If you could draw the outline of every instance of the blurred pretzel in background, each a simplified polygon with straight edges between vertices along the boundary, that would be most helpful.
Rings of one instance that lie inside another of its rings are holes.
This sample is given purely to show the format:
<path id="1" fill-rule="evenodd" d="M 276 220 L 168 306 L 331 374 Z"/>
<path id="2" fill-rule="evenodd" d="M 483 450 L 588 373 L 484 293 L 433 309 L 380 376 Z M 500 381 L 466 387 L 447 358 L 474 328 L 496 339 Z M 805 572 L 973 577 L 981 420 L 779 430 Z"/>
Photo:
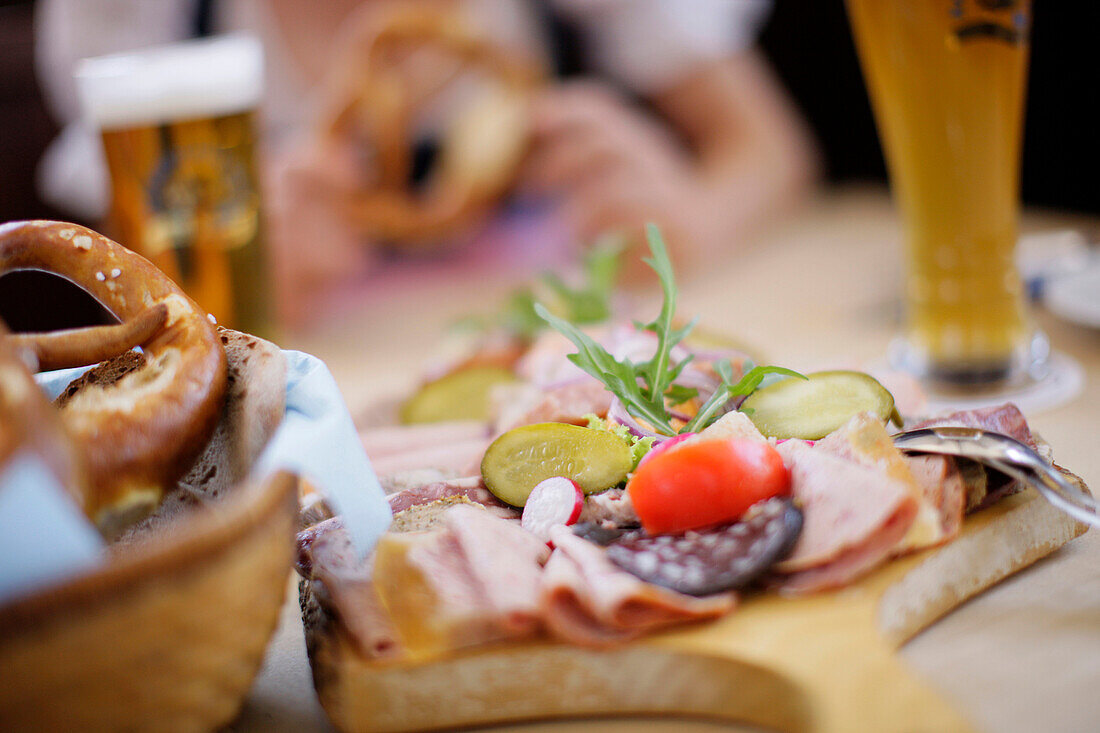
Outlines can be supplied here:
<path id="1" fill-rule="evenodd" d="M 299 322 L 317 300 L 369 271 L 382 247 L 421 251 L 478 230 L 504 196 L 514 192 L 534 202 L 570 248 L 582 247 L 611 232 L 641 246 L 646 222 L 661 225 L 677 264 L 688 269 L 737 251 L 753 229 L 799 198 L 819 174 L 815 142 L 765 59 L 752 45 L 767 3 L 746 0 L 712 3 L 699 0 L 530 0 L 373 0 L 361 3 L 345 0 L 345 16 L 283 18 L 286 39 L 315 40 L 297 59 L 323 77 L 319 122 L 284 164 L 266 202 L 275 222 L 272 240 L 282 316 Z M 588 78 L 543 80 L 551 49 L 545 34 L 548 16 L 575 23 Z M 507 44 L 489 24 L 494 14 L 474 16 L 473 6 L 493 8 L 498 20 L 512 12 L 533 21 Z M 326 24 L 342 31 L 342 52 L 330 54 L 316 42 Z M 439 153 L 426 172 L 415 145 L 428 138 L 439 141 Z"/>
<path id="2" fill-rule="evenodd" d="M 356 71 L 323 123 L 323 132 L 336 140 L 356 140 L 373 159 L 374 177 L 362 190 L 350 192 L 344 205 L 348 217 L 365 236 L 392 244 L 411 245 L 433 242 L 464 227 L 486 213 L 513 183 L 529 137 L 527 106 L 533 89 L 544 79 L 541 67 L 494 42 L 445 6 L 397 6 L 368 26 L 352 53 L 352 62 L 342 68 Z M 430 106 L 465 81 L 473 83 L 443 126 L 438 160 L 425 185 L 413 189 L 413 153 L 418 116 L 430 111 Z"/>
<path id="3" fill-rule="evenodd" d="M 469 230 L 486 216 L 514 185 L 530 140 L 529 107 L 533 93 L 545 81 L 545 71 L 538 58 L 496 41 L 461 12 L 461 2 L 410 2 L 364 3 L 352 13 L 322 84 L 319 114 L 311 132 L 275 172 L 269 209 L 273 215 L 276 280 L 281 284 L 280 303 L 283 321 L 296 322 L 303 303 L 335 280 L 366 269 L 379 248 L 430 248 Z M 438 151 L 427 171 L 414 170 L 416 142 L 427 135 L 438 139 Z M 309 249 L 310 257 L 303 257 L 299 248 Z"/>

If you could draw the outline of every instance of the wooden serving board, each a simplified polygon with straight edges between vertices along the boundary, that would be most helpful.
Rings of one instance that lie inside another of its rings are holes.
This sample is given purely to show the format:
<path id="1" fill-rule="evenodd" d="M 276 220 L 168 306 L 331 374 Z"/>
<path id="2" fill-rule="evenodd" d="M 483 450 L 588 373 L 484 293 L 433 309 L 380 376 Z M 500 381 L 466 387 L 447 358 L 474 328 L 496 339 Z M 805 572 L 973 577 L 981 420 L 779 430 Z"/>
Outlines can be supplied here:
<path id="1" fill-rule="evenodd" d="M 857 584 L 838 591 L 795 599 L 764 593 L 748 598 L 740 609 L 719 620 L 660 633 L 609 651 L 593 651 L 551 642 L 498 644 L 428 661 L 379 663 L 363 659 L 348 642 L 338 621 L 315 606 L 304 606 L 307 645 L 320 702 L 336 728 L 348 731 L 409 731 L 545 719 L 630 714 L 698 716 L 729 720 L 781 730 L 847 733 L 851 731 L 967 731 L 972 727 L 953 708 L 907 670 L 895 652 L 900 645 L 970 597 L 1061 547 L 1086 529 L 1028 490 L 967 518 L 961 536 L 946 546 L 894 561 Z"/>

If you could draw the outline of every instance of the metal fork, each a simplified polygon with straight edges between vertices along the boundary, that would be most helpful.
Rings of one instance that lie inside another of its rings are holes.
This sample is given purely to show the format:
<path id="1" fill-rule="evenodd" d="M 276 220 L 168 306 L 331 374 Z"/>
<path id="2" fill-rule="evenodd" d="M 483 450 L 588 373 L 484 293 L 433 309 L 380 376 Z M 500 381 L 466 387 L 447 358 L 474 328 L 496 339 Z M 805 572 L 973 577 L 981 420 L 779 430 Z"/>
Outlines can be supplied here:
<path id="1" fill-rule="evenodd" d="M 1006 435 L 976 428 L 956 427 L 931 427 L 902 432 L 893 436 L 894 443 L 902 452 L 939 454 L 965 458 L 981 463 L 1034 487 L 1049 503 L 1074 518 L 1095 527 L 1100 527 L 1100 506 L 1093 497 L 1072 484 L 1030 447 Z"/>

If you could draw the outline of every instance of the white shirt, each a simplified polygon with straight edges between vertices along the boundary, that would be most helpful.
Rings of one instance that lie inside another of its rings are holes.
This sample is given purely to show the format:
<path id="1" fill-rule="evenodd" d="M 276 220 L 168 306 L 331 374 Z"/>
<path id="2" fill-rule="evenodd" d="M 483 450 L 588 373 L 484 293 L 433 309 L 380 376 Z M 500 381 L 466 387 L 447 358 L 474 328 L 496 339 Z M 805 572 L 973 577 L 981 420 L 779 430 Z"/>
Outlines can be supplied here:
<path id="1" fill-rule="evenodd" d="M 72 72 L 79 59 L 185 39 L 191 34 L 195 10 L 195 0 L 39 0 L 36 6 L 36 59 L 40 83 L 48 105 L 65 127 L 40 161 L 37 184 L 44 199 L 89 221 L 102 217 L 108 204 L 108 184 L 97 132 L 81 122 Z M 770 8 L 770 0 L 550 0 L 554 8 L 576 22 L 581 29 L 587 58 L 593 70 L 643 95 L 650 94 L 670 85 L 699 65 L 741 52 L 753 44 Z M 280 41 L 275 23 L 260 0 L 223 0 L 217 4 L 216 26 L 221 30 L 249 30 L 258 34 L 265 44 L 265 75 L 269 81 L 262 110 L 263 134 L 269 139 L 301 126 L 308 118 L 310 90 Z M 540 42 L 537 15 L 529 3 L 544 0 L 464 0 L 471 14 L 515 41 L 529 46 Z"/>

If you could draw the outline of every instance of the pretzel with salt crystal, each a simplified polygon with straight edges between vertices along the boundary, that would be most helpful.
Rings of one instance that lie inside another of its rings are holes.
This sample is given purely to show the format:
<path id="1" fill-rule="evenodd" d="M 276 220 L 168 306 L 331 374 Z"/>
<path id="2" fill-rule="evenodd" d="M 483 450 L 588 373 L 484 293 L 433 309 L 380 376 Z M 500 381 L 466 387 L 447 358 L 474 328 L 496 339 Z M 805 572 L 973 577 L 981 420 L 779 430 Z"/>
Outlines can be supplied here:
<path id="1" fill-rule="evenodd" d="M 79 362 L 90 363 L 138 345 L 142 346 L 141 363 L 117 379 L 85 380 L 77 390 L 71 385 L 59 412 L 87 468 L 87 489 L 82 497 L 84 512 L 105 531 L 149 512 L 192 462 L 211 435 L 221 412 L 227 377 L 226 357 L 213 323 L 201 309 L 149 261 L 96 232 L 74 224 L 30 220 L 0 225 L 0 275 L 17 270 L 40 270 L 63 277 L 85 290 L 121 321 L 121 325 L 32 335 L 8 336 L 8 347 L 28 347 L 49 368 Z"/>

